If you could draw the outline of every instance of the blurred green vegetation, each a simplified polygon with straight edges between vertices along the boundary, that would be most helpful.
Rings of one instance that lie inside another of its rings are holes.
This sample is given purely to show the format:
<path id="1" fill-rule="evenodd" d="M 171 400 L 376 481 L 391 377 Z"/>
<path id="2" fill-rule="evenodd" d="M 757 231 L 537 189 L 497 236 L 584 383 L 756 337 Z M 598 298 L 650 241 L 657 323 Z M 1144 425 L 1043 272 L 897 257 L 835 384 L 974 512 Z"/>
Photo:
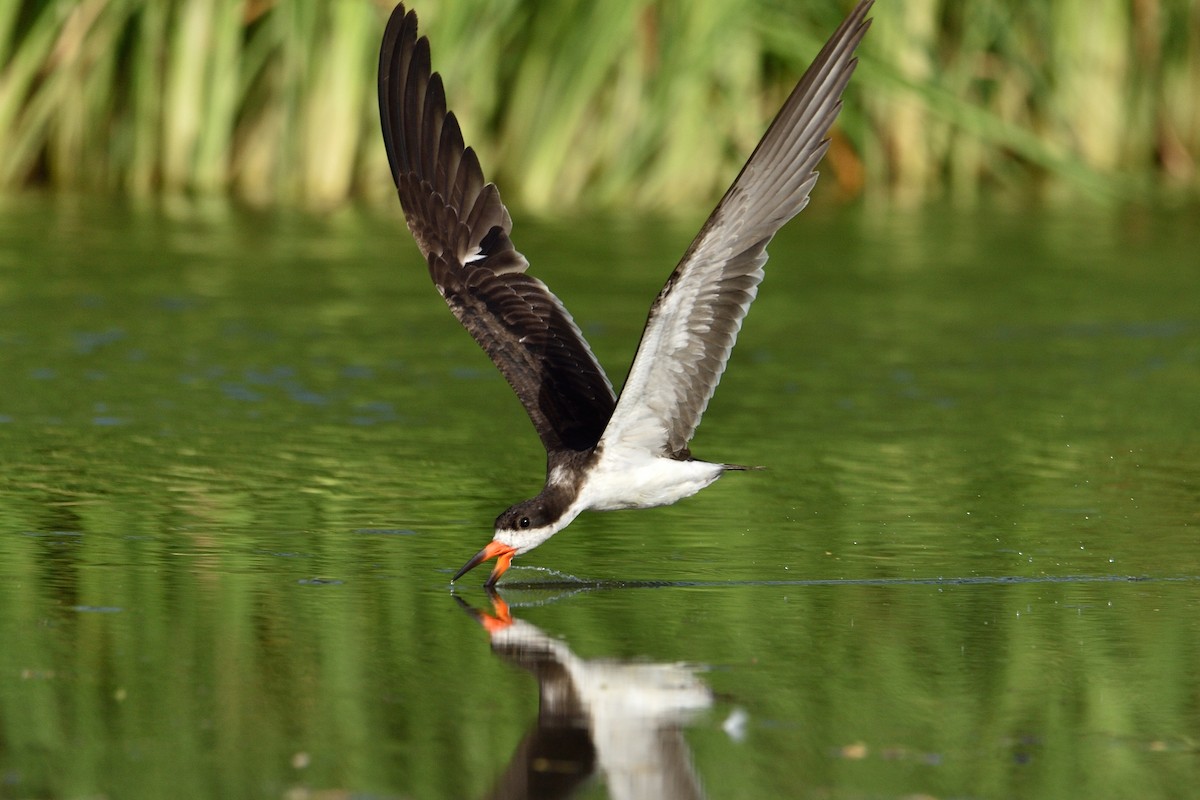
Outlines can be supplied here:
<path id="1" fill-rule="evenodd" d="M 0 4 L 0 190 L 40 185 L 153 193 L 232 193 L 254 203 L 297 203 L 317 207 L 391 196 L 374 95 L 377 49 L 390 3 L 371 0 L 17 0 Z M 826 168 L 842 191 L 909 200 L 948 195 L 961 200 L 993 189 L 1111 197 L 1162 190 L 1192 195 L 1200 184 L 1200 0 L 961 0 L 882 0 L 872 13 L 875 19 Z M 848 0 L 606 0 L 454 0 L 416 0 L 415 6 L 465 133 L 510 203 L 535 210 L 624 206 L 659 209 L 707 203 L 724 188 L 792 84 L 849 6 Z"/>

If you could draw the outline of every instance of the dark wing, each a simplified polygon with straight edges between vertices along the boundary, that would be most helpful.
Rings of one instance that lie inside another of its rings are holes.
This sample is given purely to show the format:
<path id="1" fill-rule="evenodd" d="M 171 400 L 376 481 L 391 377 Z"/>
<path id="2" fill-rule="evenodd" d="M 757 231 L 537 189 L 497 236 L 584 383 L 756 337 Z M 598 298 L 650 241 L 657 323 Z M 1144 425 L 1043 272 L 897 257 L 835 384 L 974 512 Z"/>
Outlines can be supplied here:
<path id="1" fill-rule="evenodd" d="M 428 39 L 417 36 L 417 16 L 398 4 L 384 32 L 379 69 L 379 102 L 383 136 L 392 172 L 407 223 L 428 264 L 433 281 L 453 313 L 490 356 L 519 397 L 547 450 L 592 448 L 599 439 L 616 404 L 611 384 L 566 309 L 541 281 L 525 273 L 529 263 L 510 241 L 511 220 L 494 184 L 486 183 L 475 152 L 465 145 L 455 116 L 447 111 L 441 77 L 431 71 Z"/>
<path id="2" fill-rule="evenodd" d="M 669 455 L 683 455 L 724 370 L 744 318 L 762 280 L 767 245 L 780 227 L 804 208 L 817 178 L 816 167 L 828 148 L 828 133 L 841 108 L 841 95 L 857 65 L 853 53 L 870 24 L 865 18 L 873 0 L 863 0 L 839 27 L 805 73 L 734 182 L 690 246 L 654 303 L 616 410 L 603 439 L 604 446 L 646 448 Z"/>

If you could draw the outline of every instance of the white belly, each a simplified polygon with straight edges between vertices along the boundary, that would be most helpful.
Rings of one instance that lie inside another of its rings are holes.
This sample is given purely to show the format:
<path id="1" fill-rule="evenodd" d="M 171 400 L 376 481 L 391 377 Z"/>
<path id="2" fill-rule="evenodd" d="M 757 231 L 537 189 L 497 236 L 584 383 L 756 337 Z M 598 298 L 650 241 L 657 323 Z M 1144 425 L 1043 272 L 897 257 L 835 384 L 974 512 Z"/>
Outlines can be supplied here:
<path id="1" fill-rule="evenodd" d="M 582 510 L 613 510 L 667 505 L 694 494 L 714 482 L 725 471 L 721 465 L 698 461 L 682 461 L 645 454 L 616 451 L 614 455 L 604 452 L 581 491 L 578 504 Z"/>

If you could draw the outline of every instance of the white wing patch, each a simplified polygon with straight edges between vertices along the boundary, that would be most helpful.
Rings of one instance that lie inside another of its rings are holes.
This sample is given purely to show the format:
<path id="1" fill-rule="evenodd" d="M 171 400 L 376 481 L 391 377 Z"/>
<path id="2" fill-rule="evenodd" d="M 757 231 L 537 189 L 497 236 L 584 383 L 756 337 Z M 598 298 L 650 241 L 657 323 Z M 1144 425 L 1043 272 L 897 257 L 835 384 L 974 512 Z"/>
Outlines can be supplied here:
<path id="1" fill-rule="evenodd" d="M 602 440 L 606 448 L 629 448 L 657 453 L 667 451 L 671 432 L 686 403 L 699 402 L 698 416 L 702 414 L 723 372 L 744 316 L 757 293 L 757 283 L 762 280 L 764 256 L 748 276 L 755 285 L 748 290 L 748 300 L 738 304 L 738 318 L 730 335 L 715 346 L 705 340 L 715 324 L 713 300 L 719 293 L 725 254 L 692 266 L 661 301 L 644 334 L 615 411 Z M 720 363 L 710 376 L 702 373 L 700 361 L 713 357 Z"/>

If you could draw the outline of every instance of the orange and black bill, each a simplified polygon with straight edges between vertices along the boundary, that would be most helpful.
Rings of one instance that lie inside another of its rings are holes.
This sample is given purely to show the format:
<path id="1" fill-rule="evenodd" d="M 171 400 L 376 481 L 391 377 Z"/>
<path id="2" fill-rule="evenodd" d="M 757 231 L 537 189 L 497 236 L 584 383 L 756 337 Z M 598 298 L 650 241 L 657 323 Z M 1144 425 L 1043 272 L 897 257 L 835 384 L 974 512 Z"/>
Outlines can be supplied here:
<path id="1" fill-rule="evenodd" d="M 501 543 L 496 541 L 492 541 L 468 561 L 454 576 L 450 582 L 455 582 L 472 569 L 493 557 L 497 558 L 497 562 L 490 576 L 484 585 L 488 587 L 494 586 L 503 573 L 509 568 L 512 559 L 516 552 L 516 548 Z"/>
<path id="2" fill-rule="evenodd" d="M 474 608 L 456 594 L 452 595 L 461 608 L 468 613 L 491 635 L 497 634 L 513 625 L 515 620 L 507 604 L 500 596 L 495 589 L 489 589 L 489 596 L 492 606 L 492 614 Z"/>

